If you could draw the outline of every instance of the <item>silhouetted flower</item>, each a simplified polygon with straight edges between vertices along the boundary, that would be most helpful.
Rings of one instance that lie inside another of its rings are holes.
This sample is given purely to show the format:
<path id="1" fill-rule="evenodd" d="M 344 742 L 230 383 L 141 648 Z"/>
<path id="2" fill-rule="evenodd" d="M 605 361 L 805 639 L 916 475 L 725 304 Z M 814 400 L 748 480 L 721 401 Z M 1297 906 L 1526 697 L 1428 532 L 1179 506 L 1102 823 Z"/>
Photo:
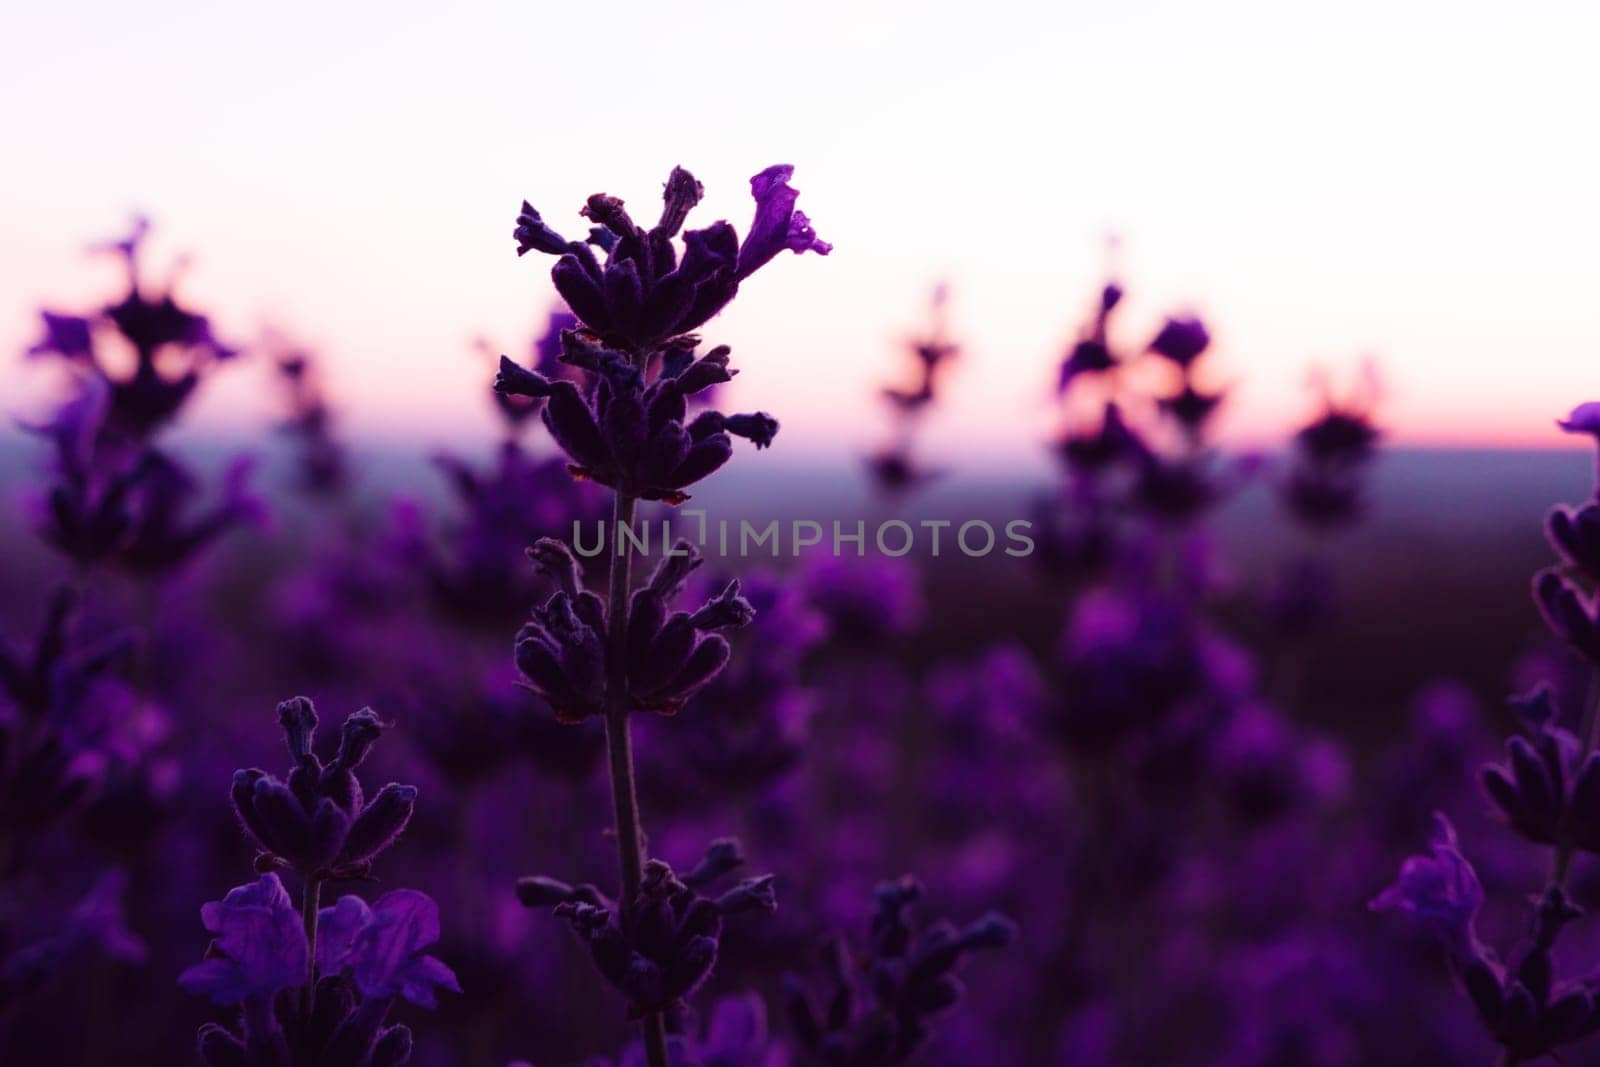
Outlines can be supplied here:
<path id="1" fill-rule="evenodd" d="M 586 327 L 605 342 L 634 352 L 648 352 L 703 325 L 731 301 L 743 280 L 782 251 L 829 253 L 831 246 L 817 238 L 804 214 L 794 209 L 797 193 L 788 183 L 793 167 L 771 166 L 750 180 L 757 211 L 743 244 L 726 221 L 685 233 L 681 258 L 672 241 L 702 194 L 701 186 L 687 171 L 676 167 L 666 183 L 663 212 L 657 226 L 645 231 L 633 222 L 620 199 L 603 194 L 592 195 L 581 213 L 596 224 L 588 242 L 570 242 L 556 233 L 526 201 L 514 232 L 520 254 L 533 250 L 560 257 L 551 274 L 558 292 Z M 595 246 L 607 256 L 603 268 L 594 252 Z"/>
<path id="2" fill-rule="evenodd" d="M 1190 316 L 1169 318 L 1148 346 L 1149 350 L 1187 369 L 1210 345 L 1210 336 L 1205 326 L 1198 318 Z"/>
<path id="3" fill-rule="evenodd" d="M 746 879 L 717 896 L 702 895 L 711 885 L 745 863 L 735 840 L 714 841 L 699 864 L 680 878 L 668 864 L 658 859 L 647 860 L 639 895 L 628 910 L 632 928 L 624 928 L 618 906 L 591 885 L 574 887 L 544 876 L 519 879 L 517 893 L 525 907 L 554 909 L 584 942 L 600 974 L 627 998 L 629 1019 L 674 1009 L 705 981 L 714 965 L 723 918 L 751 911 L 772 912 L 776 907 L 771 875 Z"/>
<path id="4" fill-rule="evenodd" d="M 567 333 L 567 360 L 591 373 L 595 384 L 589 394 L 567 379 L 550 380 L 503 357 L 495 389 L 508 393 L 550 400 L 542 415 L 547 429 L 570 458 L 572 473 L 637 497 L 677 504 L 688 498 L 683 490 L 719 469 L 732 456 L 731 435 L 747 438 L 759 448 L 770 446 L 779 424 L 765 413 L 726 415 L 711 409 L 687 421 L 687 397 L 731 378 L 727 347 L 719 347 L 697 359 L 688 349 L 671 349 L 660 362 L 659 372 L 651 382 L 631 359 L 576 333 Z"/>
<path id="5" fill-rule="evenodd" d="M 108 384 L 110 396 L 108 428 L 115 437 L 142 440 L 169 422 L 184 405 L 212 365 L 232 358 L 237 352 L 217 340 L 208 318 L 180 306 L 170 291 L 150 296 L 141 284 L 137 263 L 138 252 L 149 226 L 141 218 L 128 238 L 104 247 L 126 260 L 129 289 L 120 301 L 86 317 L 42 312 L 45 336 L 29 350 L 32 355 L 55 355 L 82 367 Z M 93 327 L 98 322 L 110 324 L 135 351 L 133 372 L 121 377 L 111 376 L 94 342 Z"/>
<path id="6" fill-rule="evenodd" d="M 740 595 L 737 580 L 695 612 L 669 611 L 670 605 L 701 560 L 687 541 L 680 541 L 660 562 L 646 584 L 632 594 L 628 618 L 626 683 L 629 709 L 672 714 L 720 672 L 729 658 L 729 645 L 716 631 L 746 625 L 755 611 Z M 562 721 L 576 722 L 604 711 L 606 606 L 598 596 L 580 587 L 576 560 L 563 543 L 545 538 L 529 554 L 561 587 L 517 634 L 515 660 L 531 688 L 545 699 Z"/>

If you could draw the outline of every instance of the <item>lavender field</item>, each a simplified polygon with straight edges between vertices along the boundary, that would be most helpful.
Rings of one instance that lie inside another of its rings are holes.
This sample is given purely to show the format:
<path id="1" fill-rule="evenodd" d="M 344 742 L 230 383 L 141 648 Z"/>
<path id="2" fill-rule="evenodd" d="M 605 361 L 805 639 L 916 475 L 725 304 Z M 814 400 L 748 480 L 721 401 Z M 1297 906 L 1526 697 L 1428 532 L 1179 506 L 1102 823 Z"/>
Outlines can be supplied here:
<path id="1" fill-rule="evenodd" d="M 1360 0 L 1318 10 L 1247 0 L 1109 5 L 707 4 L 214 5 L 81 0 L 0 14 L 0 141 L 13 149 L 0 216 L 0 1067 L 1437 1067 L 1600 1064 L 1600 333 L 1593 312 L 1600 143 L 1591 138 L 1596 11 L 1568 0 L 1515 8 Z"/>
<path id="2" fill-rule="evenodd" d="M 27 359 L 56 367 L 62 402 L 22 416 L 6 447 L 3 911 L 3 1062 L 278 1064 L 1452 1063 L 1580 1055 L 1600 1016 L 1588 968 L 1600 949 L 1583 917 L 1600 892 L 1600 753 L 1595 750 L 1597 507 L 1590 458 L 1579 452 L 1384 452 L 1368 385 L 1337 393 L 1279 449 L 1240 453 L 1210 439 L 1223 394 L 1201 386 L 1211 339 L 1199 318 L 1173 316 L 1130 344 L 1117 282 L 1106 283 L 1059 365 L 1060 432 L 1010 477 L 955 476 L 927 465 L 925 421 L 961 348 L 945 326 L 943 291 L 883 392 L 888 445 L 848 468 L 759 467 L 781 424 L 770 413 L 720 411 L 730 352 L 705 340 L 759 269 L 786 251 L 826 270 L 830 248 L 799 209 L 786 166 L 753 177 L 754 221 L 683 230 L 702 186 L 682 168 L 666 181 L 661 221 L 645 229 L 616 197 L 590 197 L 587 240 L 568 240 L 527 203 L 515 220 L 516 251 L 552 256 L 559 304 L 525 353 L 465 387 L 484 395 L 484 444 L 422 465 L 346 442 L 316 354 L 276 341 L 245 349 L 146 275 L 143 227 L 95 252 L 125 262 L 125 293 L 102 308 L 44 312 Z M 269 362 L 278 380 L 272 441 L 180 439 L 190 398 L 248 360 Z M 1579 404 L 1561 425 L 1578 438 L 1600 435 L 1600 408 Z"/>

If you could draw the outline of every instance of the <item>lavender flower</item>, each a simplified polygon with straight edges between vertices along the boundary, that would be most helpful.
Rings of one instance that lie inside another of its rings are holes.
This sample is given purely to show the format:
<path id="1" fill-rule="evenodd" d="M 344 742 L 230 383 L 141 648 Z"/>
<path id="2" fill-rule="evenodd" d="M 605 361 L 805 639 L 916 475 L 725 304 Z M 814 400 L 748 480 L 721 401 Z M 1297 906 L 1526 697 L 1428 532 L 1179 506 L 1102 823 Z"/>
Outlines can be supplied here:
<path id="1" fill-rule="evenodd" d="M 266 851 L 257 860 L 261 878 L 202 908 L 203 921 L 216 936 L 204 961 L 183 972 L 179 985 L 220 1005 L 239 1005 L 242 1025 L 237 1031 L 212 1022 L 198 1032 L 199 1056 L 210 1067 L 239 1067 L 251 1064 L 348 1064 L 352 1067 L 398 1067 L 410 1059 L 413 1038 L 408 1027 L 385 1023 L 396 997 L 427 1008 L 436 1006 L 436 989 L 460 990 L 453 970 L 423 950 L 440 938 L 438 908 L 428 896 L 408 889 L 390 892 L 372 908 L 356 896 L 345 896 L 327 910 L 317 907 L 323 880 L 364 876 L 372 857 L 392 843 L 410 817 L 416 789 L 390 784 L 365 804 L 355 771 L 382 730 L 368 709 L 347 718 L 335 757 L 324 767 L 313 751 L 317 718 L 309 700 L 297 697 L 279 706 L 279 718 L 296 764 L 286 785 L 256 770 L 235 775 L 233 802 L 245 829 Z M 301 905 L 296 908 L 272 867 L 294 868 L 303 879 Z"/>
<path id="2" fill-rule="evenodd" d="M 678 504 L 689 498 L 683 490 L 715 472 L 732 457 L 731 435 L 748 439 L 759 449 L 771 445 L 779 423 L 766 413 L 726 415 L 710 409 L 687 421 L 687 397 L 732 378 L 726 346 L 718 347 L 697 359 L 690 348 L 668 350 L 653 381 L 625 354 L 602 346 L 580 333 L 568 333 L 565 360 L 589 371 L 595 384 L 588 395 L 569 379 L 550 380 L 503 358 L 495 386 L 499 392 L 549 400 L 542 417 L 548 430 L 572 461 L 569 470 L 577 477 L 593 481 L 638 498 Z"/>
<path id="3" fill-rule="evenodd" d="M 1380 433 L 1371 420 L 1371 410 L 1376 398 L 1377 384 L 1370 369 L 1357 393 L 1345 402 L 1336 401 L 1323 385 L 1323 411 L 1294 435 L 1294 456 L 1280 488 L 1281 499 L 1290 515 L 1311 529 L 1328 529 L 1347 525 L 1360 516 L 1367 477 Z"/>
<path id="4" fill-rule="evenodd" d="M 877 887 L 878 909 L 873 919 L 866 957 L 856 965 L 842 941 L 833 942 L 827 957 L 830 984 L 821 1012 L 796 976 L 786 979 L 785 994 L 791 1026 L 802 1048 L 818 1063 L 856 1067 L 896 1063 L 906 1061 L 927 1040 L 933 1019 L 959 1001 L 965 990 L 954 974 L 963 959 L 978 950 L 1008 946 L 1015 938 L 1015 925 L 993 913 L 961 930 L 943 919 L 915 932 L 907 912 L 924 891 L 920 883 L 909 877 Z"/>
<path id="5" fill-rule="evenodd" d="M 256 863 L 260 869 L 287 868 L 313 880 L 363 877 L 374 859 L 394 843 L 411 818 L 417 792 L 414 786 L 390 783 L 368 800 L 354 772 L 382 732 L 382 724 L 369 708 L 349 716 L 341 729 L 338 750 L 325 766 L 312 750 L 318 717 L 310 700 L 300 696 L 279 705 L 278 717 L 295 763 L 286 782 L 257 769 L 236 771 L 231 791 L 234 808 L 248 836 L 263 850 Z"/>
<path id="6" fill-rule="evenodd" d="M 1185 369 L 1195 362 L 1208 348 L 1211 340 L 1208 330 L 1198 318 L 1190 316 L 1168 318 L 1149 345 L 1148 349 Z"/>
<path id="7" fill-rule="evenodd" d="M 924 469 L 913 456 L 914 441 L 919 424 L 936 398 L 938 386 L 948 366 L 959 354 L 960 348 L 948 338 L 946 315 L 948 291 L 945 285 L 935 286 L 930 302 L 930 323 L 925 333 L 908 344 L 916 376 L 911 387 L 886 387 L 882 393 L 894 416 L 893 441 L 868 459 L 868 468 L 878 489 L 892 496 L 906 492 L 936 477 L 937 472 Z"/>
<path id="8" fill-rule="evenodd" d="M 141 218 L 128 238 L 104 246 L 125 260 L 129 289 L 120 301 L 86 317 L 43 311 L 44 337 L 29 349 L 31 355 L 57 357 L 87 370 L 110 385 L 109 430 L 118 439 L 142 440 L 173 419 L 213 365 L 232 359 L 237 351 L 218 341 L 207 317 L 180 306 L 170 290 L 151 296 L 141 282 L 137 255 L 150 226 Z M 111 377 L 94 338 L 94 327 L 102 323 L 111 326 L 134 351 L 136 359 L 131 375 Z"/>
<path id="9" fill-rule="evenodd" d="M 625 674 L 628 709 L 672 714 L 724 669 L 730 648 L 717 631 L 747 625 L 755 611 L 740 595 L 737 580 L 693 613 L 668 609 L 701 559 L 687 541 L 681 541 L 661 561 L 645 585 L 634 593 L 629 606 Z M 530 557 L 558 583 L 559 589 L 516 636 L 516 662 L 531 688 L 549 703 L 561 721 L 576 722 L 603 713 L 607 667 L 607 607 L 598 596 L 579 587 L 577 561 L 563 543 L 546 538 L 530 549 Z"/>
<path id="10" fill-rule="evenodd" d="M 277 355 L 276 367 L 286 403 L 287 413 L 279 428 L 296 446 L 297 483 L 300 489 L 314 497 L 334 496 L 347 487 L 350 475 L 348 457 L 343 446 L 334 433 L 335 414 L 326 397 L 315 357 L 306 350 L 290 349 Z"/>
<path id="11" fill-rule="evenodd" d="M 563 333 L 582 328 L 578 318 L 564 307 L 556 307 L 548 313 L 545 329 L 532 341 L 528 369 L 547 378 L 555 378 L 574 375 L 576 369 L 561 363 Z M 532 398 L 491 389 L 491 396 L 510 433 L 515 434 L 531 416 L 538 414 L 543 408 L 543 402 Z M 492 352 L 484 342 L 483 347 Z"/>
<path id="12" fill-rule="evenodd" d="M 701 862 L 680 878 L 666 862 L 656 859 L 647 861 L 638 896 L 624 911 L 589 884 L 576 887 L 542 876 L 522 878 L 517 885 L 518 898 L 528 907 L 552 907 L 583 941 L 602 976 L 626 997 L 630 1020 L 675 1009 L 705 981 L 715 961 L 723 918 L 751 911 L 772 912 L 776 907 L 771 875 L 745 879 L 716 897 L 701 893 L 744 863 L 737 841 L 726 839 L 712 843 Z"/>
<path id="13" fill-rule="evenodd" d="M 319 916 L 317 958 L 319 971 L 326 975 L 349 973 L 363 996 L 373 998 L 401 997 L 421 1007 L 436 1008 L 436 988 L 461 992 L 455 973 L 439 959 L 421 951 L 440 939 L 439 908 L 429 896 L 413 890 L 396 890 L 382 896 L 372 908 L 357 895 L 342 896 L 333 908 L 322 909 Z"/>
<path id="14" fill-rule="evenodd" d="M 251 998 L 268 997 L 304 982 L 307 971 L 308 947 L 301 916 L 275 873 L 265 873 L 255 882 L 231 889 L 223 900 L 208 903 L 201 908 L 202 921 L 214 937 L 204 961 L 189 968 L 180 976 L 179 985 L 188 993 L 207 996 L 218 1005 L 238 1005 Z"/>
<path id="15" fill-rule="evenodd" d="M 603 194 L 592 195 L 581 213 L 595 224 L 588 242 L 572 242 L 558 235 L 526 201 L 514 232 L 520 255 L 533 250 L 560 257 L 551 275 L 558 291 L 586 328 L 603 341 L 634 351 L 650 351 L 703 325 L 733 299 L 741 282 L 782 251 L 829 253 L 832 246 L 817 238 L 805 215 L 795 209 L 797 193 L 788 183 L 794 168 L 777 164 L 750 179 L 757 211 L 743 244 L 726 221 L 685 233 L 681 259 L 672 242 L 690 211 L 701 200 L 702 187 L 687 171 L 676 167 L 666 182 L 663 213 L 657 225 L 646 231 L 633 222 L 620 199 Z M 599 247 L 607 257 L 603 267 L 592 250 Z"/>

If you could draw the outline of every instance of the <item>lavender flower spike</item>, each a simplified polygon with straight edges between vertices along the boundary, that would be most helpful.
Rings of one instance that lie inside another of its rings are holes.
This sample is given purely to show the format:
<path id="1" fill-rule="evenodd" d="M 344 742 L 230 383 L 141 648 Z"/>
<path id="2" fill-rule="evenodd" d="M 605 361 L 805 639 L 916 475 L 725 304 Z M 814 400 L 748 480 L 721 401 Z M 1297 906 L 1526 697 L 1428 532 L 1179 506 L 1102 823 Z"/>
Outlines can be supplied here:
<path id="1" fill-rule="evenodd" d="M 782 251 L 829 253 L 832 246 L 818 238 L 805 215 L 794 208 L 798 193 L 788 183 L 793 167 L 782 165 L 767 168 L 750 180 L 757 212 L 742 246 L 733 227 L 723 220 L 683 234 L 682 254 L 672 243 L 702 192 L 700 183 L 684 168 L 675 168 L 665 185 L 660 222 L 646 230 L 632 219 L 621 199 L 603 193 L 590 196 L 582 212 L 593 224 L 588 242 L 570 241 L 550 227 L 531 204 L 524 201 L 513 233 L 520 255 L 532 250 L 559 257 L 551 276 L 559 293 L 586 329 L 611 346 L 648 353 L 704 324 L 731 302 L 743 280 Z M 606 256 L 603 265 L 595 250 Z"/>
<path id="2" fill-rule="evenodd" d="M 771 874 L 745 880 L 717 896 L 703 892 L 744 862 L 736 841 L 725 839 L 712 843 L 700 864 L 680 878 L 667 863 L 655 858 L 646 863 L 638 895 L 627 911 L 632 921 L 625 921 L 619 906 L 606 898 L 592 885 L 573 887 L 540 875 L 519 880 L 518 897 L 527 907 L 552 907 L 586 945 L 600 974 L 627 998 L 629 1019 L 637 1019 L 674 1009 L 706 980 L 716 959 L 723 918 L 752 911 L 773 912 L 777 907 Z"/>
<path id="3" fill-rule="evenodd" d="M 754 608 L 739 594 L 736 582 L 694 612 L 670 611 L 670 604 L 701 559 L 684 540 L 661 563 L 646 585 L 633 594 L 628 615 L 625 677 L 628 709 L 673 714 L 722 671 L 729 658 L 729 643 L 715 631 L 747 625 L 754 617 Z M 602 714 L 608 654 L 604 642 L 610 610 L 593 592 L 561 589 L 549 599 L 517 634 L 515 658 L 528 686 L 543 697 L 562 721 L 575 722 Z M 567 584 L 575 584 L 576 562 L 562 543 L 544 538 L 530 551 L 537 565 Z"/>
<path id="4" fill-rule="evenodd" d="M 378 718 L 369 708 L 357 712 L 344 721 L 336 754 L 325 766 L 313 751 L 317 717 L 311 701 L 301 696 L 278 705 L 278 718 L 295 764 L 285 782 L 256 768 L 236 771 L 230 795 L 244 830 L 262 849 L 257 869 L 288 868 L 314 880 L 364 876 L 374 858 L 393 844 L 410 820 L 417 793 L 415 786 L 389 783 L 368 801 L 354 772 L 383 730 Z"/>

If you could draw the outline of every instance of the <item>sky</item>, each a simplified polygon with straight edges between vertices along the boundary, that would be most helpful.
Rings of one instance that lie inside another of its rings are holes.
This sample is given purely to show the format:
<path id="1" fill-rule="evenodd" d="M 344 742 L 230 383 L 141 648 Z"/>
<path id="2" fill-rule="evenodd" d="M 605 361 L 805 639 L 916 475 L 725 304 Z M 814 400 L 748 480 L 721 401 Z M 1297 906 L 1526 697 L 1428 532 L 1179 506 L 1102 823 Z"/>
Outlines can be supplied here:
<path id="1" fill-rule="evenodd" d="M 585 196 L 606 190 L 651 216 L 671 166 L 688 166 L 708 191 L 693 220 L 749 222 L 748 177 L 772 162 L 794 163 L 801 205 L 836 250 L 827 258 L 784 256 L 756 276 L 706 336 L 732 345 L 740 376 L 729 404 L 778 414 L 788 455 L 859 452 L 886 436 L 875 388 L 893 378 L 934 283 L 950 285 L 952 326 L 966 349 L 927 437 L 932 453 L 1000 460 L 1034 450 L 1053 425 L 1047 390 L 1054 367 L 1109 268 L 1128 288 L 1124 340 L 1140 344 L 1170 311 L 1199 311 L 1216 337 L 1215 382 L 1233 386 L 1224 429 L 1241 442 L 1278 440 L 1311 412 L 1313 367 L 1347 383 L 1373 358 L 1386 382 L 1379 416 L 1395 444 L 1559 444 L 1552 418 L 1599 391 L 1600 137 L 1595 133 L 1600 8 L 1591 3 L 1073 3 L 891 3 L 277 4 L 270 7 L 157 2 L 10 4 L 0 16 L 0 140 L 10 161 L 0 205 L 0 408 L 29 405 L 44 381 L 11 356 L 33 339 L 36 307 L 82 308 L 116 288 L 116 267 L 83 251 L 142 211 L 156 222 L 152 264 L 187 253 L 179 294 L 214 315 L 223 334 L 248 341 L 273 324 L 321 352 L 349 431 L 373 440 L 433 444 L 490 432 L 477 337 L 519 354 L 552 297 L 546 259 L 516 256 L 510 232 L 522 198 L 574 233 Z M 250 433 L 271 418 L 265 368 L 244 366 L 215 382 L 197 414 L 202 427 Z"/>

